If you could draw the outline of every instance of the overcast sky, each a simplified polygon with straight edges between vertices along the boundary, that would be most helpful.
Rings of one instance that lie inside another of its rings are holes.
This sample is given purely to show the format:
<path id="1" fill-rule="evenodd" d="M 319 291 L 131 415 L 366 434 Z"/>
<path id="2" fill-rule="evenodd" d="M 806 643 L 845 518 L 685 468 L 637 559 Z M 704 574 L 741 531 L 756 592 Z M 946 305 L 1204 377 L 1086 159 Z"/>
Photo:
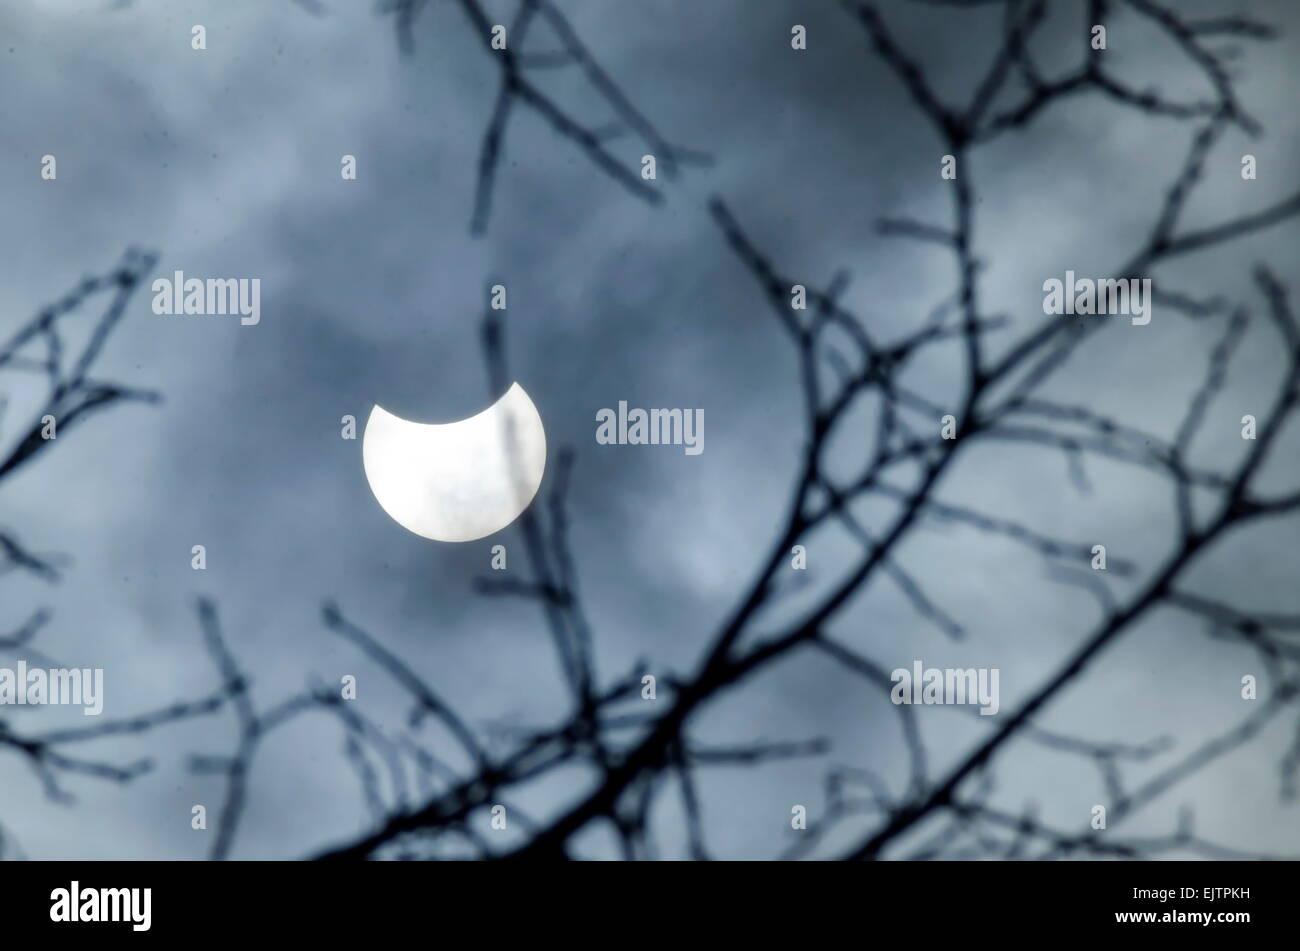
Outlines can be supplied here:
<path id="1" fill-rule="evenodd" d="M 110 344 L 99 374 L 162 392 L 159 406 L 124 405 L 88 422 L 0 489 L 0 522 L 36 549 L 70 556 L 58 585 L 0 578 L 0 631 L 43 604 L 55 613 L 38 646 L 66 666 L 106 668 L 106 716 L 121 717 L 210 691 L 220 682 L 202 650 L 193 599 L 210 595 L 261 704 L 354 673 L 366 711 L 397 727 L 389 681 L 319 623 L 325 599 L 417 666 L 474 723 L 546 724 L 564 709 L 545 627 L 532 607 L 475 594 L 495 543 L 523 561 L 516 530 L 462 545 L 433 543 L 402 530 L 374 502 L 361 467 L 361 442 L 339 438 L 339 418 L 380 404 L 405 419 L 445 423 L 477 412 L 494 400 L 478 345 L 486 287 L 507 283 L 510 371 L 537 403 L 551 446 L 576 450 L 570 515 L 580 575 L 606 678 L 648 657 L 654 671 L 689 670 L 759 564 L 786 505 L 803 437 L 794 357 L 757 284 L 728 250 L 705 206 L 718 194 L 781 271 L 820 288 L 842 267 L 854 277 L 844 301 L 885 338 L 915 328 L 955 284 L 943 254 L 875 234 L 882 215 L 947 220 L 939 142 L 838 3 L 564 0 L 577 32 L 668 139 L 712 153 L 715 164 L 657 184 L 668 200 L 655 208 L 632 197 L 534 115 L 520 108 L 509 126 L 488 234 L 469 235 L 479 144 L 497 90 L 497 69 L 454 3 L 429 3 L 416 23 L 414 55 L 400 57 L 393 22 L 365 1 L 325 0 L 321 17 L 288 0 L 48 2 L 0 5 L 0 329 L 5 335 L 88 273 L 108 271 L 132 245 L 161 255 L 154 275 L 260 278 L 261 324 L 154 316 L 142 290 Z M 1043 322 L 1041 283 L 1067 270 L 1099 278 L 1132 254 L 1180 162 L 1192 128 L 1082 98 L 975 154 L 985 299 L 1013 319 L 999 346 Z M 886 583 L 876 582 L 834 621 L 833 632 L 886 666 L 998 666 L 1004 712 L 1033 690 L 1098 620 L 1097 604 L 1012 543 L 939 525 L 915 531 L 898 556 L 971 632 L 963 644 L 944 640 Z M 790 805 L 818 808 L 829 764 L 871 767 L 902 789 L 905 767 L 888 704 L 821 658 L 800 657 L 705 711 L 697 731 L 712 740 L 832 738 L 830 756 L 709 776 L 702 793 L 710 838 L 721 855 L 769 857 L 790 843 Z M 192 804 L 218 805 L 220 782 L 188 771 L 188 754 L 230 752 L 234 721 L 225 714 L 97 749 L 102 754 L 156 757 L 154 772 L 126 787 L 73 777 L 74 806 L 49 802 L 23 759 L 0 754 L 0 820 L 35 858 L 199 858 L 209 841 L 189 828 Z M 1043 724 L 1102 740 L 1172 737 L 1184 752 L 1244 714 L 1238 681 L 1259 667 L 1251 654 L 1207 638 L 1188 616 L 1160 610 L 1118 644 L 1050 708 Z M 1128 466 L 1091 463 L 1092 494 L 1078 493 L 1060 456 L 1001 447 L 973 452 L 940 495 L 1124 554 L 1147 572 L 1172 540 L 1169 486 Z M 296 857 L 364 830 L 367 812 L 334 720 L 320 716 L 280 733 L 260 751 L 237 858 Z M 1267 205 L 1295 189 L 1297 7 L 1261 1 L 1250 8 L 1285 31 L 1273 44 L 1244 44 L 1236 64 L 1242 99 L 1267 129 L 1256 141 L 1231 131 L 1215 152 L 1186 222 L 1191 229 Z M 1099 333 L 1050 392 L 1169 436 L 1220 328 L 1157 308 L 1152 324 Z M 1277 766 L 1295 716 L 1123 826 L 1129 834 L 1169 832 L 1182 804 L 1195 808 L 1200 834 L 1245 849 L 1300 850 L 1300 822 L 1277 798 Z M 940 93 L 964 101 L 998 38 L 996 18 L 917 4 L 882 4 L 900 42 L 923 58 Z M 1294 524 L 1243 534 L 1195 569 L 1201 589 L 1253 609 L 1298 610 Z M 999 801 L 1078 829 L 1102 795 L 1094 770 L 1069 758 L 1020 745 L 999 761 Z M 1159 272 L 1189 294 L 1237 296 L 1260 309 L 1247 277 L 1256 260 L 1294 278 L 1297 225 L 1290 223 Z M 1223 466 L 1242 450 L 1235 420 L 1262 411 L 1281 363 L 1270 337 L 1258 327 L 1243 346 L 1196 457 Z M 595 413 L 622 400 L 639 407 L 703 408 L 706 448 L 596 445 Z M 1111 25 L 1109 52 L 1122 75 L 1191 99 L 1205 92 L 1175 51 L 1129 17 Z M 961 712 L 926 707 L 923 720 L 939 764 L 980 734 Z M 572 112 L 599 124 L 610 117 L 571 71 L 541 79 Z M 943 351 L 911 380 L 940 404 L 953 398 L 959 354 Z M 808 547 L 810 581 L 829 582 L 855 548 L 830 534 Z M 1052 18 L 1053 75 L 1076 63 L 1080 20 L 1068 9 Z M 528 803 L 541 815 L 583 792 L 573 774 L 539 788 Z M 23 727 L 81 720 L 79 711 L 4 711 Z M 2 384 L 17 416 L 41 395 L 13 377 Z M 1266 473 L 1278 486 L 1300 457 L 1292 437 Z M 630 136 L 611 147 L 634 170 L 643 150 Z M 664 842 L 681 843 L 674 803 L 664 804 Z M 790 24 L 808 25 L 808 51 L 790 50 Z M 1257 155 L 1259 179 L 1241 181 L 1242 153 Z M 57 156 L 57 181 L 39 179 L 42 155 Z M 357 181 L 341 180 L 342 155 L 357 156 Z M 206 572 L 189 567 L 194 544 L 207 546 Z M 190 49 L 192 25 L 206 26 L 207 50 Z M 514 4 L 490 4 L 507 23 Z"/>

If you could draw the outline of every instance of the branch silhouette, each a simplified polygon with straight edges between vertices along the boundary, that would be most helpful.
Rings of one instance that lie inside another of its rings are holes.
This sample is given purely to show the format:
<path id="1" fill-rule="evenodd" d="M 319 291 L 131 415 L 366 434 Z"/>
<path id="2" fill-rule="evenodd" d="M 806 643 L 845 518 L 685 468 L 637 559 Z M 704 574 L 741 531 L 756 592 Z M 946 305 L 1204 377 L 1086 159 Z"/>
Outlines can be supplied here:
<path id="1" fill-rule="evenodd" d="M 567 504 L 576 453 L 561 451 L 547 498 L 536 501 L 517 521 L 527 568 L 508 580 L 478 579 L 482 596 L 532 601 L 549 636 L 566 707 L 551 723 L 487 729 L 453 708 L 440 685 L 334 600 L 322 605 L 322 626 L 379 667 L 404 702 L 405 720 L 384 722 L 317 683 L 260 712 L 211 600 L 197 602 L 198 624 L 218 681 L 207 697 L 84 729 L 20 735 L 0 719 L 0 747 L 25 757 L 51 796 L 63 796 L 58 778 L 75 772 L 125 783 L 148 766 L 72 758 L 62 748 L 229 710 L 238 731 L 231 753 L 193 755 L 191 769 L 224 780 L 210 858 L 234 854 L 257 753 L 271 732 L 310 713 L 334 720 L 368 815 L 361 833 L 335 832 L 314 859 L 394 858 L 557 859 L 583 857 L 579 839 L 597 825 L 608 830 L 627 860 L 663 857 L 654 808 L 670 796 L 680 804 L 688 856 L 702 860 L 720 855 L 708 836 L 706 771 L 823 759 L 835 752 L 827 737 L 761 737 L 725 744 L 703 742 L 696 728 L 702 713 L 777 666 L 810 655 L 825 659 L 888 703 L 891 664 L 843 642 L 831 626 L 877 578 L 897 589 L 922 624 L 953 640 L 972 637 L 967 624 L 944 605 L 937 585 L 903 558 L 906 542 L 928 526 L 953 525 L 1022 547 L 1041 560 L 1047 579 L 1091 592 L 1101 618 L 1014 706 L 991 721 L 976 717 L 986 732 L 954 756 L 936 757 L 912 706 L 892 704 L 905 757 L 898 763 L 821 764 L 824 807 L 782 855 L 793 859 L 826 850 L 842 859 L 1145 858 L 1168 854 L 1268 858 L 1199 836 L 1192 813 L 1169 806 L 1170 793 L 1296 710 L 1300 684 L 1300 615 L 1255 611 L 1198 589 L 1192 569 L 1231 535 L 1300 511 L 1300 485 L 1265 489 L 1261 474 L 1300 404 L 1300 331 L 1284 280 L 1261 261 L 1249 300 L 1197 299 L 1160 276 L 1160 267 L 1186 255 L 1214 252 L 1300 215 L 1300 193 L 1193 230 L 1183 220 L 1213 151 L 1229 130 L 1257 136 L 1263 129 L 1242 103 L 1225 56 L 1207 40 L 1268 41 L 1276 31 L 1243 15 L 1197 21 L 1149 0 L 1087 0 L 1089 23 L 1130 15 L 1160 31 L 1205 81 L 1202 98 L 1132 87 L 1083 41 L 1083 65 L 1053 79 L 1042 66 L 1046 0 L 926 0 L 956 17 L 975 7 L 1000 9 L 1003 36 L 966 103 L 950 103 L 874 4 L 845 0 L 839 8 L 961 169 L 944 222 L 889 217 L 876 223 L 880 241 L 916 242 L 951 256 L 956 285 L 907 332 L 890 337 L 879 319 L 846 306 L 847 272 L 820 288 L 790 277 L 749 230 L 748 215 L 719 195 L 708 206 L 720 243 L 759 288 L 796 357 L 803 426 L 797 472 L 769 546 L 686 672 L 663 670 L 646 659 L 612 673 L 598 663 L 599 632 L 584 605 Z M 969 157 L 990 143 L 1021 134 L 1054 110 L 1086 94 L 1117 110 L 1182 125 L 1190 138 L 1148 228 L 1112 269 L 1114 279 L 1155 274 L 1156 294 L 1185 320 L 1221 324 L 1179 423 L 1168 432 L 1149 432 L 1114 416 L 1049 396 L 1048 385 L 1079 365 L 1082 345 L 1114 322 L 1052 318 L 1015 338 L 1007 316 L 989 312 L 976 226 L 987 213 Z M 615 131 L 633 133 L 672 176 L 705 156 L 670 144 L 629 100 L 551 0 L 522 0 L 508 28 L 508 49 L 489 47 L 493 21 L 478 0 L 456 4 L 500 70 L 500 88 L 481 144 L 471 233 L 487 228 L 509 120 L 518 106 L 531 109 L 634 197 L 656 203 L 662 197 L 606 148 Z M 1066 692 L 1082 686 L 1093 663 L 1161 611 L 1203 622 L 1207 634 L 1256 655 L 1269 677 L 1253 712 L 1185 751 L 1169 737 L 1115 740 L 1058 733 L 1041 722 Z M 1087 490 L 1089 464 L 1106 459 L 1162 480 L 1171 501 L 1173 541 L 1156 561 L 1113 558 L 1104 577 L 1090 570 L 1091 542 L 949 497 L 974 447 L 1016 444 L 1065 461 L 1075 488 Z M 113 403 L 158 396 L 91 378 L 90 368 L 152 258 L 144 255 L 47 309 L 0 350 L 0 368 L 44 373 L 52 386 L 47 407 L 63 427 Z M 1021 743 L 1075 758 L 1097 772 L 1113 829 L 1066 828 L 996 802 L 1000 764 Z M 1246 339 L 1263 336 L 1285 364 L 1241 458 L 1216 468 L 1191 461 Z M 793 608 L 785 567 L 792 547 L 843 533 L 854 552 L 833 584 Z M 576 68 L 618 120 L 618 129 L 576 117 L 542 89 L 536 76 Z M 100 291 L 112 299 L 90 346 L 70 362 L 56 324 Z M 906 375 L 918 362 L 957 348 L 960 390 L 951 401 L 917 391 Z M 830 446 L 865 410 L 874 416 L 866 460 L 848 477 L 829 466 Z M 503 313 L 483 316 L 483 356 L 494 395 L 510 382 Z M 579 776 L 565 805 L 542 817 L 523 811 L 526 786 L 556 776 Z M 58 562 L 0 531 L 4 567 L 53 581 Z M 389 0 L 401 48 L 412 53 L 425 0 Z M 0 651 L 28 651 L 49 620 L 39 611 L 6 627 Z M 33 423 L 0 465 L 0 478 L 48 447 Z M 1173 817 L 1168 834 L 1141 837 L 1114 830 L 1139 811 Z M 1300 759 L 1300 739 L 1279 757 L 1279 795 L 1293 797 Z M 500 805 L 512 816 L 512 832 L 497 836 L 486 819 Z M 557 50 L 526 47 L 543 25 Z M 808 309 L 792 309 L 789 292 L 806 284 Z M 953 705 L 937 716 L 970 717 L 972 709 Z M 955 418 L 951 439 L 940 432 L 940 419 Z"/>
<path id="2" fill-rule="evenodd" d="M 92 414 L 125 402 L 158 403 L 159 394 L 96 378 L 93 373 L 114 329 L 118 326 L 134 293 L 156 262 L 155 254 L 129 250 L 117 266 L 103 275 L 87 277 L 59 300 L 45 307 L 0 345 L 0 373 L 40 378 L 45 396 L 30 418 L 15 422 L 16 439 L 0 456 L 0 480 L 41 458 Z M 81 775 L 124 784 L 151 770 L 154 761 L 146 757 L 127 762 L 71 755 L 66 749 L 109 737 L 148 733 L 177 722 L 213 714 L 229 700 L 234 691 L 229 683 L 205 697 L 179 702 L 120 719 L 98 719 L 88 726 L 38 731 L 18 730 L 13 717 L 0 715 L 0 751 L 22 757 L 50 799 L 68 804 L 76 800 L 62 783 L 68 776 Z M 61 557 L 34 554 L 11 532 L 0 531 L 0 574 L 22 571 L 47 584 L 58 582 Z M 54 662 L 32 644 L 47 629 L 53 613 L 42 607 L 0 640 L 0 656 L 13 655 L 52 666 Z M 0 857 L 23 855 L 12 837 L 6 842 L 0 833 Z M 85 318 L 101 299 L 107 299 L 97 317 Z M 0 414 L 9 406 L 0 400 Z"/>
<path id="3" fill-rule="evenodd" d="M 607 823 L 622 838 L 625 857 L 651 857 L 653 836 L 644 826 L 645 800 L 675 783 L 681 793 L 691 855 L 709 857 L 696 772 L 712 764 L 692 753 L 691 724 L 701 710 L 771 666 L 812 648 L 889 693 L 888 666 L 838 643 L 827 626 L 879 573 L 900 587 L 919 615 L 952 637 L 964 631 L 896 558 L 903 541 L 927 521 L 952 521 L 1024 544 L 1046 560 L 1050 576 L 1091 589 L 1104 613 L 1102 622 L 1021 704 L 950 767 L 935 775 L 912 709 L 896 705 L 909 764 L 906 787 L 897 794 L 886 777 L 855 767 L 838 767 L 828 776 L 826 817 L 788 854 L 804 854 L 848 817 L 874 815 L 873 831 L 839 853 L 845 858 L 911 857 L 1148 856 L 1182 850 L 1220 858 L 1244 853 L 1197 837 L 1187 815 L 1167 837 L 1142 839 L 1050 828 L 1030 812 L 1016 816 L 990 806 L 994 763 L 1006 747 L 1024 740 L 1094 763 L 1109 794 L 1112 826 L 1154 801 L 1295 706 L 1295 618 L 1260 615 L 1185 592 L 1187 568 L 1226 534 L 1263 517 L 1290 514 L 1300 503 L 1300 494 L 1259 499 L 1253 480 L 1295 407 L 1300 356 L 1294 319 L 1282 283 L 1262 264 L 1254 278 L 1277 343 L 1288 356 L 1288 369 L 1246 457 L 1226 472 L 1194 466 L 1187 458 L 1257 308 L 1244 302 L 1198 302 L 1157 279 L 1161 298 L 1194 318 L 1223 318 L 1224 330 L 1180 426 L 1171 434 L 1148 433 L 1082 406 L 1060 404 L 1042 393 L 1105 321 L 1050 321 L 992 355 L 1006 322 L 985 311 L 974 235 L 978 190 L 969 172 L 952 182 L 952 218 L 944 224 L 890 218 L 879 223 L 882 236 L 935 244 L 953 255 L 959 281 L 952 297 L 922 328 L 895 340 L 879 339 L 871 320 L 841 306 L 845 274 L 824 289 L 808 287 L 808 318 L 789 307 L 790 279 L 757 247 L 725 200 L 715 198 L 711 209 L 723 238 L 762 289 L 798 355 L 806 425 L 802 465 L 774 542 L 690 675 L 669 677 L 667 710 L 631 719 L 606 717 L 589 658 L 590 631 L 582 617 L 563 551 L 562 504 L 553 501 L 551 525 L 530 511 L 522 524 L 534 576 L 527 581 L 482 582 L 484 594 L 536 599 L 546 615 L 574 698 L 571 719 L 534 734 L 512 754 L 413 809 L 394 813 L 372 832 L 321 854 L 328 858 L 372 857 L 415 833 L 436 839 L 438 830 L 488 806 L 508 786 L 583 756 L 598 766 L 593 787 L 519 843 L 493 854 L 505 857 L 569 857 L 576 837 L 593 823 Z M 1201 42 L 1214 34 L 1261 41 L 1275 35 L 1269 26 L 1241 18 L 1192 23 L 1150 2 L 1122 5 L 1166 31 L 1214 90 L 1208 100 L 1186 101 L 1128 87 L 1089 49 L 1082 69 L 1061 79 L 1045 79 L 1031 50 L 1046 4 L 1002 2 L 1006 36 L 967 107 L 944 104 L 920 64 L 894 40 L 883 16 L 869 3 L 843 5 L 962 168 L 971 151 L 1029 125 L 1053 107 L 1087 91 L 1119 108 L 1197 125 L 1182 166 L 1175 171 L 1150 230 L 1114 276 L 1147 274 L 1174 256 L 1214 248 L 1291 218 L 1300 210 L 1300 196 L 1193 232 L 1178 227 L 1211 150 L 1229 125 L 1255 135 L 1260 126 L 1241 106 L 1224 63 Z M 1174 748 L 1168 738 L 1135 745 L 1058 735 L 1040 727 L 1035 719 L 1105 651 L 1151 612 L 1173 607 L 1194 612 L 1263 653 L 1273 676 L 1269 699 L 1239 724 L 1135 787 L 1125 777 L 1127 767 L 1167 760 Z M 1109 573 L 1139 579 L 1138 592 L 1124 600 L 1088 570 L 1089 544 L 943 499 L 941 488 L 973 444 L 1012 441 L 1067 455 L 1076 483 L 1086 486 L 1085 462 L 1096 455 L 1160 474 L 1175 495 L 1180 541 L 1155 568 L 1114 561 Z M 783 590 L 778 574 L 791 546 L 832 525 L 847 528 L 862 551 L 842 581 L 794 622 L 767 630 L 762 618 Z M 964 353 L 964 382 L 954 439 L 933 436 L 943 409 L 902 383 L 903 370 L 920 355 L 955 339 Z M 877 406 L 874 453 L 857 477 L 838 482 L 824 470 L 826 447 L 853 409 L 871 397 Z M 852 504 L 869 497 L 894 505 L 883 524 L 865 527 L 851 513 Z M 1216 513 L 1198 520 L 1190 501 L 1194 489 L 1215 494 Z M 911 833 L 932 818 L 947 824 L 940 837 L 921 843 Z M 489 316 L 488 364 L 503 363 L 500 335 Z M 760 747 L 788 755 L 823 747 L 790 741 Z M 828 345 L 832 331 L 854 349 L 848 357 Z M 1090 3 L 1094 23 L 1112 12 L 1111 3 Z M 1283 767 L 1294 777 L 1295 753 Z"/>

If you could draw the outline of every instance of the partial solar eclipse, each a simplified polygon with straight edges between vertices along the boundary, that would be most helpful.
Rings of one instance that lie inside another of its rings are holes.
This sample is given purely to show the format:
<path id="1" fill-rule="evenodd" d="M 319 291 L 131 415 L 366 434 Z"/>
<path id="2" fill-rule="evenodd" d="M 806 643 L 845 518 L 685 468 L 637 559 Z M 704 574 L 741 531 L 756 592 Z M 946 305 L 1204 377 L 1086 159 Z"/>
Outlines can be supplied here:
<path id="1" fill-rule="evenodd" d="M 367 480 L 378 503 L 391 518 L 406 529 L 425 538 L 447 542 L 473 541 L 506 528 L 528 507 L 540 486 L 546 463 L 546 438 L 541 418 L 529 395 L 515 382 L 491 407 L 469 418 L 446 424 L 424 424 L 401 419 L 375 404 L 368 419 L 363 438 L 363 463 Z"/>

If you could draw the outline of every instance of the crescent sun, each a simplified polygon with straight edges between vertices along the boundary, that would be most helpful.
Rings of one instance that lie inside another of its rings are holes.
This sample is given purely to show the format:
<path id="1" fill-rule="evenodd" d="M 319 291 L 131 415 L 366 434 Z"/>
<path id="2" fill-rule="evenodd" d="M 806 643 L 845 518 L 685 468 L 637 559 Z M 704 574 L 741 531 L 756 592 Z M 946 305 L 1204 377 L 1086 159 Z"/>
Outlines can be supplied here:
<path id="1" fill-rule="evenodd" d="M 515 382 L 492 406 L 469 418 L 446 424 L 415 423 L 396 416 L 376 404 L 372 407 L 363 436 L 363 464 L 368 483 L 378 503 L 391 518 L 406 529 L 427 539 L 449 542 L 472 541 L 497 532 L 512 523 L 530 504 L 542 481 L 546 459 L 546 438 L 541 418 L 529 395 Z"/>

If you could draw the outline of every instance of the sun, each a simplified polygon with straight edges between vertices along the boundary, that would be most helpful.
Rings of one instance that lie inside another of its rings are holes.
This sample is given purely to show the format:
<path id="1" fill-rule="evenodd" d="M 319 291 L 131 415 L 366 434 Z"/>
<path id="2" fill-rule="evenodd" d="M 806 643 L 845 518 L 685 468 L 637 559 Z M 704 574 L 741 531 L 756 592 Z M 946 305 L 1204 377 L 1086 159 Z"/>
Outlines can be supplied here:
<path id="1" fill-rule="evenodd" d="M 425 538 L 447 542 L 473 541 L 506 528 L 529 506 L 541 483 L 546 461 L 546 438 L 541 418 L 529 395 L 515 382 L 491 407 L 467 419 L 445 424 L 421 424 L 399 418 L 376 404 L 370 413 L 363 439 L 363 466 L 373 495 L 387 514 L 406 529 Z"/>

